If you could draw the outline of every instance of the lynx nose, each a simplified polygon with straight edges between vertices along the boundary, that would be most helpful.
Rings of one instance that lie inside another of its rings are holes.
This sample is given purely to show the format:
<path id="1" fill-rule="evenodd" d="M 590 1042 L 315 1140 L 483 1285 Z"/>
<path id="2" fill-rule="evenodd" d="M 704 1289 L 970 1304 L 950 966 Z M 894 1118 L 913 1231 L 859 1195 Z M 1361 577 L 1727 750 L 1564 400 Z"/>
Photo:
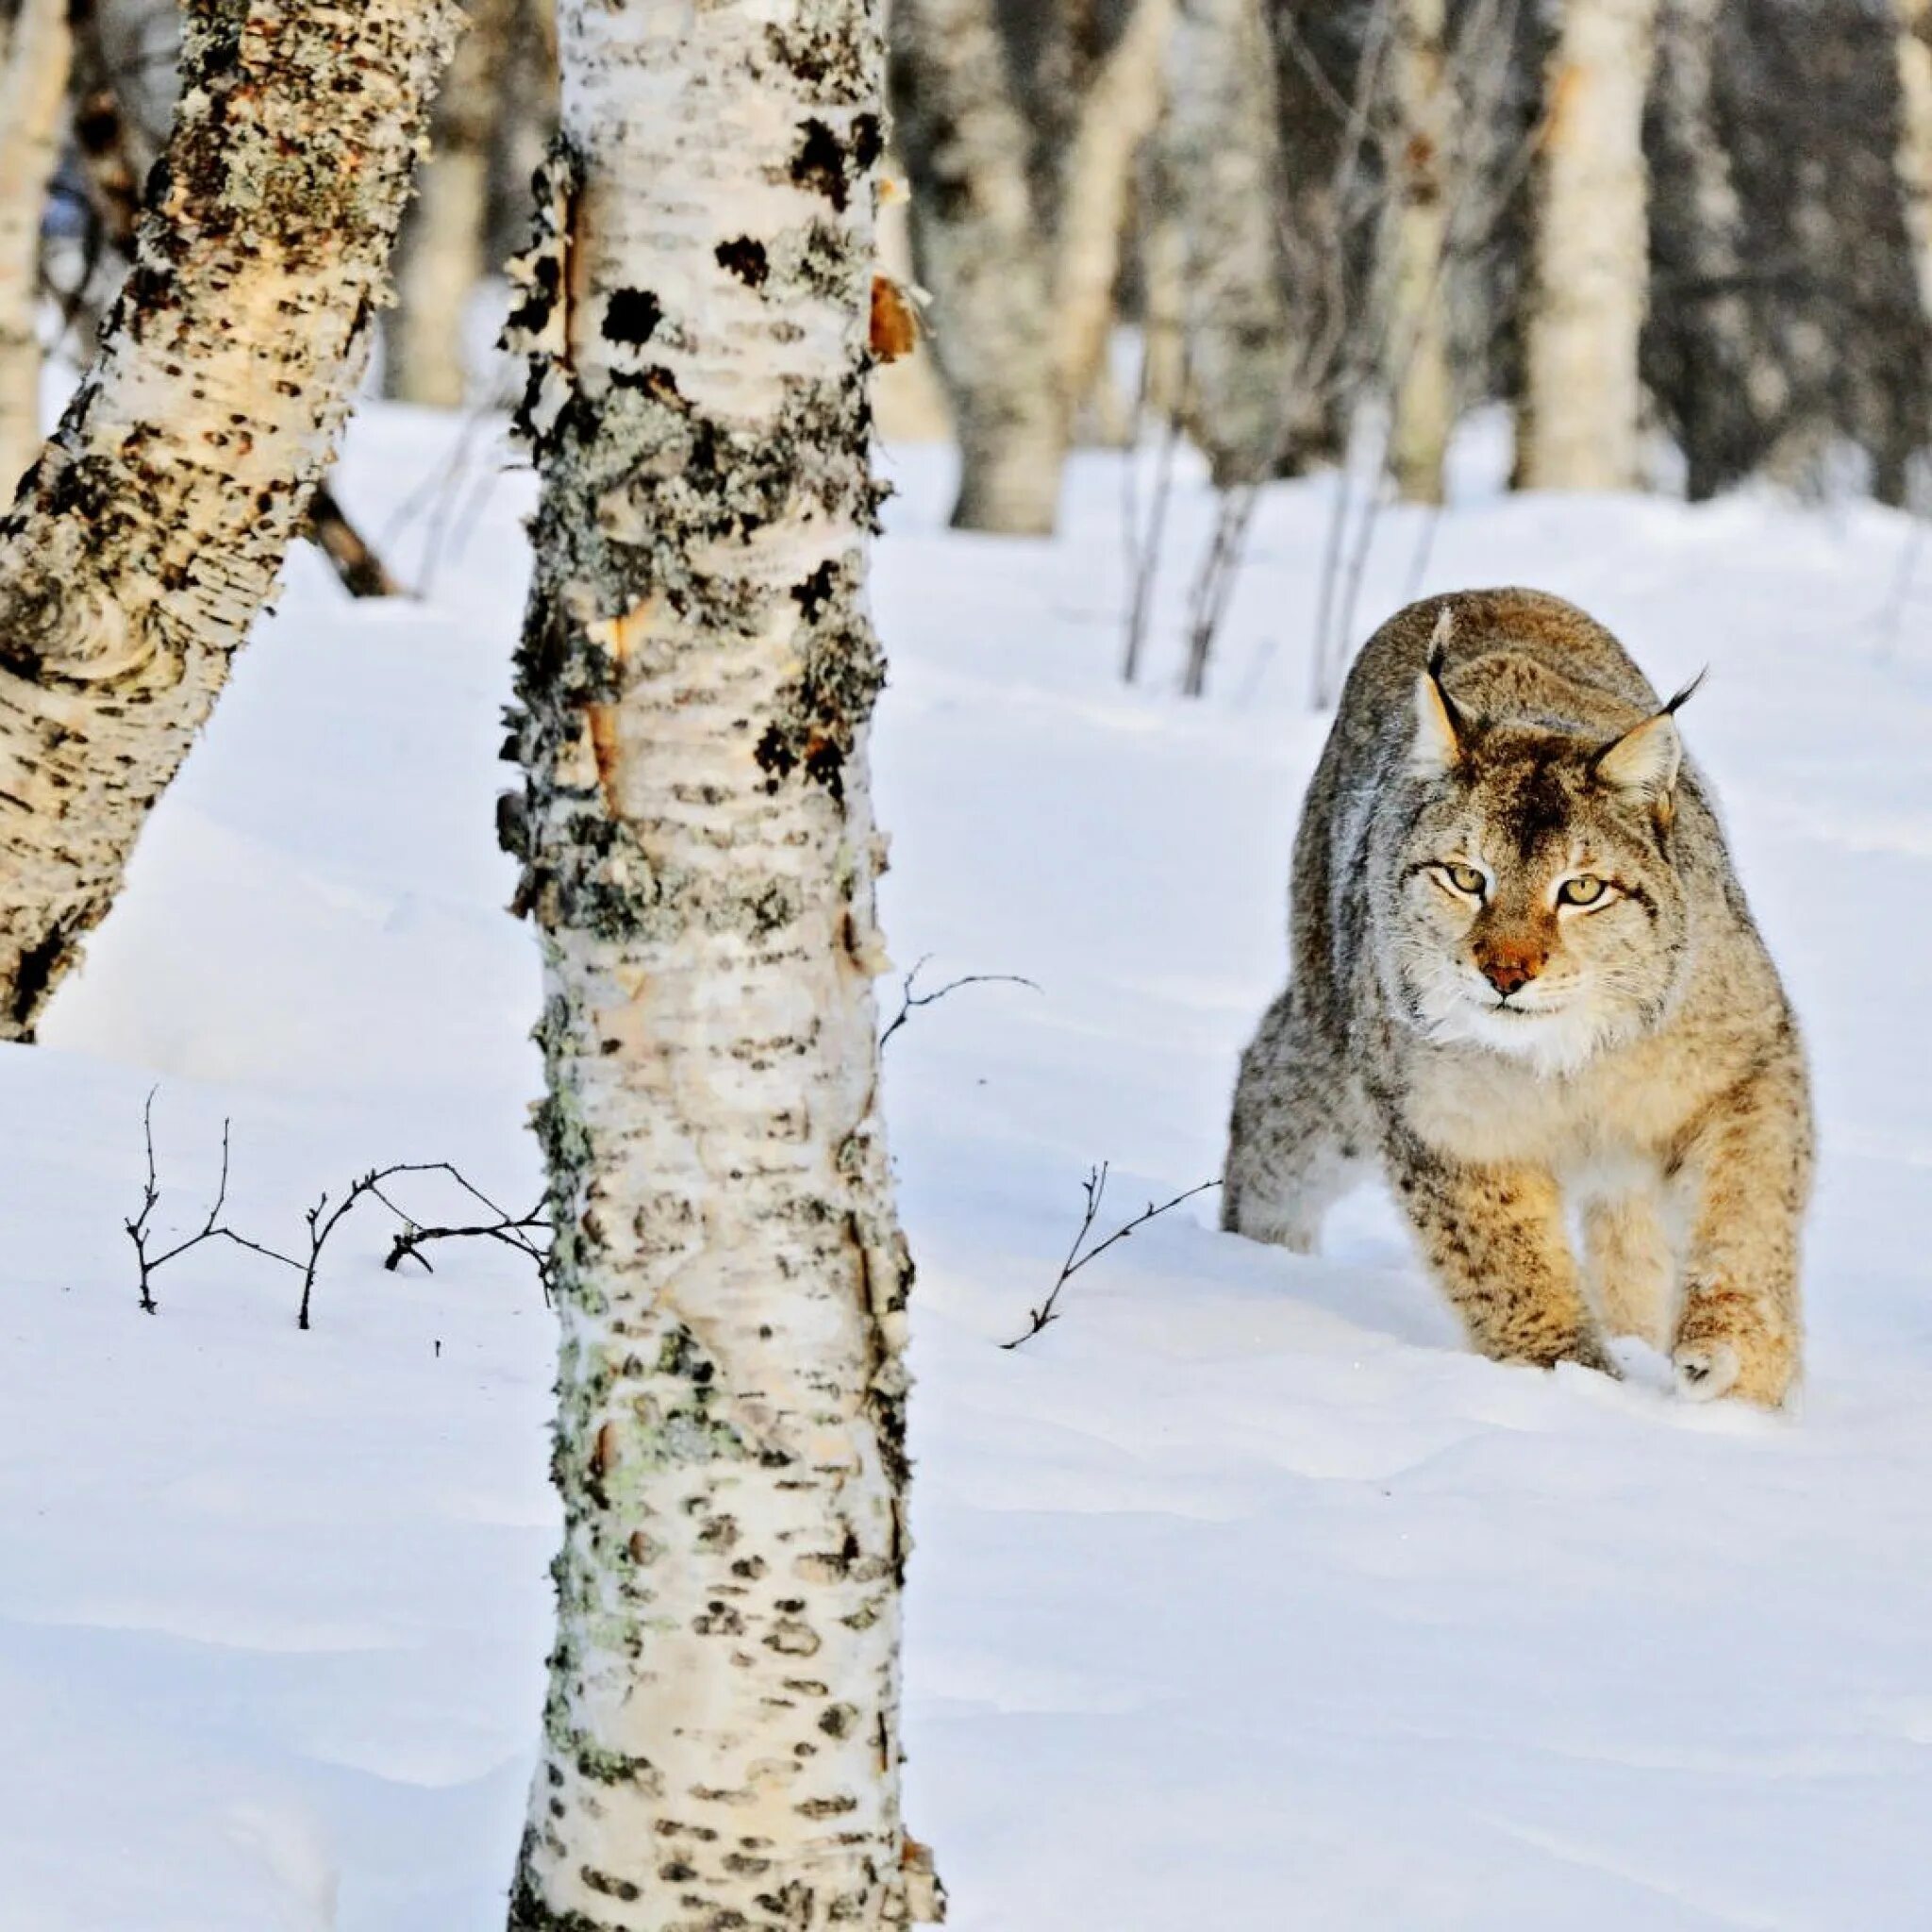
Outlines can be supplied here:
<path id="1" fill-rule="evenodd" d="M 1487 980 L 1506 998 L 1514 993 L 1537 976 L 1541 962 L 1527 954 L 1511 951 L 1498 951 L 1477 956 L 1477 964 Z"/>

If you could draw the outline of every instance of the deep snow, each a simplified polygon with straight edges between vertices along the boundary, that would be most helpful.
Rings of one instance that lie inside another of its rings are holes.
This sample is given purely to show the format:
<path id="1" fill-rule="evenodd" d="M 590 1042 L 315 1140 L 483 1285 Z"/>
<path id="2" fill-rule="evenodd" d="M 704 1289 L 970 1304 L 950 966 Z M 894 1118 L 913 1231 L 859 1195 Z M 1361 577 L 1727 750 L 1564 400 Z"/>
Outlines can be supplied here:
<path id="1" fill-rule="evenodd" d="M 1929 1251 L 1932 557 L 1895 602 L 1909 526 L 1879 510 L 1505 498 L 1479 435 L 1415 587 L 1416 513 L 1387 514 L 1364 581 L 1358 632 L 1416 589 L 1519 580 L 1572 595 L 1614 625 L 1662 685 L 1713 664 L 1685 727 L 1724 798 L 1744 877 L 1809 1029 L 1824 1150 L 1808 1266 L 1810 1382 L 1795 1418 L 1685 1407 L 1640 1354 L 1628 1383 L 1491 1366 L 1466 1354 L 1380 1201 L 1358 1197 L 1312 1262 L 1215 1234 L 1211 1195 L 1152 1225 L 1074 1279 L 1049 1333 L 1002 1353 L 1055 1274 L 1092 1161 L 1114 1163 L 1105 1226 L 1215 1172 L 1233 1058 L 1283 970 L 1286 852 L 1324 722 L 1306 709 L 1307 645 L 1332 481 L 1270 492 L 1205 704 L 1171 696 L 1179 595 L 1208 509 L 1191 474 L 1177 496 L 1153 677 L 1138 691 L 1115 681 L 1123 587 L 1120 459 L 1082 457 L 1051 547 L 945 534 L 944 454 L 899 449 L 875 598 L 894 669 L 874 743 L 880 813 L 894 836 L 884 913 L 898 959 L 1038 981 L 970 988 L 914 1015 L 888 1050 L 890 1125 L 920 1272 L 917 1539 L 908 1644 L 909 1821 L 936 1848 L 961 1932 L 1438 1932 L 1733 1926 L 1871 1932 L 1932 1924 L 1932 1255 Z M 307 1336 L 275 1264 L 204 1247 L 158 1277 L 161 1313 L 140 1315 L 122 1218 L 140 1204 L 142 1099 L 154 1084 L 165 1227 L 198 1222 L 233 1117 L 235 1224 L 286 1242 L 316 1192 L 377 1161 L 448 1158 L 519 1207 L 535 1189 L 532 943 L 509 919 L 490 810 L 529 488 L 472 434 L 468 477 L 441 502 L 449 420 L 371 408 L 350 440 L 344 491 L 375 533 L 415 494 L 391 560 L 418 570 L 428 520 L 447 525 L 433 598 L 417 607 L 350 607 L 307 556 L 142 847 L 130 888 L 33 1048 L 0 1051 L 0 1925 L 14 1932 L 476 1932 L 499 1925 L 541 1690 L 553 1517 L 544 1471 L 550 1327 L 528 1269 L 486 1248 L 444 1252 L 432 1277 L 385 1274 L 379 1210 L 339 1235 Z"/>

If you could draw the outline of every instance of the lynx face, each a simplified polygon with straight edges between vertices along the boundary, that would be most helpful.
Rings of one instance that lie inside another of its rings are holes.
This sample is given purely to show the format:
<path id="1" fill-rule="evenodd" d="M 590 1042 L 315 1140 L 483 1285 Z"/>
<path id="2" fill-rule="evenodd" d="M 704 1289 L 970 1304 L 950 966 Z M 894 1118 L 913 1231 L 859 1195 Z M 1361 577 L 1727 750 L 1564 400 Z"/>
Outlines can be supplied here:
<path id="1" fill-rule="evenodd" d="M 1671 859 L 1669 829 L 1682 749 L 1668 710 L 1608 744 L 1520 727 L 1489 729 L 1464 721 L 1430 673 L 1417 695 L 1418 732 L 1411 766 L 1421 804 L 1396 854 L 1391 924 L 1381 954 L 1394 1008 L 1431 1040 L 1464 1042 L 1533 1063 L 1545 1075 L 1575 1069 L 1606 1048 L 1638 1037 L 1665 1019 L 1684 967 L 1687 893 Z"/>

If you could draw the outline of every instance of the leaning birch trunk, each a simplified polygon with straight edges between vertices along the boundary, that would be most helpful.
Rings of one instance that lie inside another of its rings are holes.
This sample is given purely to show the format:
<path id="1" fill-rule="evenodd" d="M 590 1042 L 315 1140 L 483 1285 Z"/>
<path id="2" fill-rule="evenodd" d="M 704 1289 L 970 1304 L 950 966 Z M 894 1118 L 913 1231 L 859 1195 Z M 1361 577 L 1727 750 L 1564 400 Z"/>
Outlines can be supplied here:
<path id="1" fill-rule="evenodd" d="M 47 995 L 112 900 L 139 830 L 215 703 L 233 655 L 267 596 L 351 403 L 426 106 L 460 17 L 450 0 L 371 0 L 353 9 L 280 0 L 190 0 L 178 119 L 140 233 L 137 263 L 109 320 L 99 357 L 0 525 L 0 1038 L 27 1039 Z"/>
<path id="2" fill-rule="evenodd" d="M 1208 458 L 1218 488 L 1256 482 L 1270 474 L 1281 450 L 1290 398 L 1291 336 L 1279 241 L 1279 154 L 1272 53 L 1258 0 L 1181 0 L 1168 63 L 1170 108 L 1161 161 L 1162 191 L 1176 210 L 1186 248 L 1183 335 L 1190 392 L 1189 428 Z"/>
<path id="3" fill-rule="evenodd" d="M 1548 71 L 1549 121 L 1539 156 L 1531 275 L 1525 320 L 1525 390 L 1519 425 L 1518 481 L 1527 489 L 1619 490 L 1636 486 L 1641 470 L 1639 347 L 1647 297 L 1648 254 L 1642 126 L 1657 0 L 1563 0 L 1557 45 Z"/>
<path id="4" fill-rule="evenodd" d="M 58 134 L 70 59 L 67 0 L 0 0 L 0 509 L 4 509 L 38 450 L 41 355 L 37 325 L 41 229 L 48 189 L 58 157 Z"/>
<path id="5" fill-rule="evenodd" d="M 1076 409 L 1092 396 L 1104 372 L 1115 314 L 1115 297 L 1141 149 L 1159 120 L 1165 94 L 1164 61 L 1174 18 L 1174 0 L 1136 0 L 1120 35 L 1099 64 L 1081 104 L 1063 170 L 1054 278 L 1058 383 L 1069 408 Z"/>
<path id="6" fill-rule="evenodd" d="M 469 0 L 470 24 L 458 47 L 433 117 L 430 150 L 419 174 L 418 195 L 404 219 L 394 267 L 396 303 L 384 326 L 384 392 L 401 401 L 454 408 L 464 405 L 469 391 L 466 326 L 469 304 L 487 270 L 492 142 L 496 137 L 515 25 L 514 0 Z"/>
<path id="7" fill-rule="evenodd" d="M 1900 111 L 1896 166 L 1922 305 L 1927 316 L 1932 318 L 1932 0 L 1895 0 Z"/>
<path id="8" fill-rule="evenodd" d="M 1399 0 L 1392 52 L 1392 80 L 1397 117 L 1394 171 L 1385 238 L 1389 284 L 1388 372 L 1391 392 L 1390 471 L 1402 498 L 1430 505 L 1442 502 L 1444 464 L 1455 409 L 1445 282 L 1448 230 L 1447 161 L 1450 92 L 1445 70 L 1446 0 Z"/>
<path id="9" fill-rule="evenodd" d="M 865 736 L 883 669 L 863 597 L 874 509 L 866 400 L 881 56 L 874 0 L 563 1 L 563 126 L 538 244 L 516 265 L 510 344 L 534 352 L 522 419 L 543 482 L 514 737 L 526 779 L 501 812 L 545 961 L 543 1143 L 558 1245 L 559 1409 L 553 1463 L 565 1512 L 550 1694 L 508 1922 L 519 1932 L 657 1932 L 730 1926 L 876 1932 L 902 1925 L 917 1899 L 899 1812 L 899 1586 L 906 1558 L 903 1350 L 910 1264 L 894 1220 L 879 1121 L 873 979 L 885 961 L 873 907 L 881 847 L 870 816 Z"/>
<path id="10" fill-rule="evenodd" d="M 914 255 L 919 279 L 932 292 L 931 341 L 952 407 L 961 458 L 961 484 L 952 521 L 957 527 L 1022 535 L 1049 535 L 1055 525 L 1071 415 L 1058 377 L 1049 225 L 1041 221 L 1027 175 L 1030 131 L 1014 97 L 994 0 L 893 0 L 891 14 L 894 125 L 911 188 Z"/>

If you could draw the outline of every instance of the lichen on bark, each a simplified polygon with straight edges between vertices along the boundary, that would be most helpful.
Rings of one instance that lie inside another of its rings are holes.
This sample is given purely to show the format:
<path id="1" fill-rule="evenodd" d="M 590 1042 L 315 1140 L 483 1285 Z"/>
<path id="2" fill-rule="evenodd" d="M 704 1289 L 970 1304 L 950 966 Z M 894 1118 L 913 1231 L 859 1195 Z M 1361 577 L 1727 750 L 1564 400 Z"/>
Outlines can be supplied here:
<path id="1" fill-rule="evenodd" d="M 540 183 L 537 237 L 515 266 L 511 340 L 532 361 L 520 420 L 542 476 L 532 592 L 507 751 L 525 770 L 498 818 L 545 961 L 543 1142 L 558 1234 L 559 1407 L 553 1465 L 566 1518 L 542 1752 L 509 1910 L 517 1932 L 900 1926 L 915 1907 L 898 1807 L 897 1587 L 904 1561 L 904 1244 L 895 1227 L 875 1105 L 874 858 L 864 741 L 883 667 L 863 598 L 866 546 L 876 518 L 865 388 L 878 113 L 879 24 L 865 0 L 646 1 L 621 13 L 569 0 L 561 11 L 564 125 Z"/>
<path id="2" fill-rule="evenodd" d="M 290 0 L 192 0 L 186 9 L 180 98 L 170 145 L 150 179 L 135 266 L 105 328 L 101 352 L 0 524 L 0 1037 L 24 1039 L 84 936 L 111 904 L 141 825 L 210 710 L 252 620 L 267 598 L 353 397 L 426 108 L 460 19 L 453 0 L 375 0 L 356 8 L 308 7 Z"/>

